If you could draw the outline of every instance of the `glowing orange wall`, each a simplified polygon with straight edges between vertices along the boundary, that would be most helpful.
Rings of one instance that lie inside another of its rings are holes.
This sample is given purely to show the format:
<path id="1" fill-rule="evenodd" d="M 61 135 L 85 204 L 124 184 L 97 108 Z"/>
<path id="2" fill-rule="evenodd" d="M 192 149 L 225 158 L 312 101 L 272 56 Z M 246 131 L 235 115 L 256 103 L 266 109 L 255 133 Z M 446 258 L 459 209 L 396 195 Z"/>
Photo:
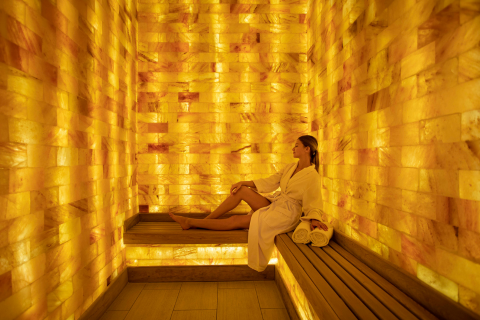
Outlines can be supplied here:
<path id="1" fill-rule="evenodd" d="M 136 3 L 132 1 L 30 1 L 2 0 L 0 4 L 0 305 L 1 319 L 77 319 L 120 273 L 125 267 L 125 250 L 121 242 L 123 221 L 137 211 L 135 171 L 136 133 Z"/>
<path id="2" fill-rule="evenodd" d="M 324 211 L 334 227 L 479 314 L 480 209 L 479 52 L 480 9 L 474 0 L 441 0 L 349 1 L 260 0 L 245 4 L 199 2 L 186 4 L 133 1 L 5 1 L 0 1 L 0 308 L 10 318 L 77 318 L 125 267 L 125 251 L 121 243 L 123 219 L 140 212 L 210 212 L 227 196 L 231 183 L 270 175 L 293 160 L 290 148 L 299 135 L 311 133 L 321 140 Z M 250 209 L 244 204 L 236 210 L 245 213 Z"/>
<path id="3" fill-rule="evenodd" d="M 200 213 L 212 211 L 226 198 L 233 183 L 271 175 L 286 164 L 294 161 L 291 150 L 297 137 L 310 131 L 307 102 L 306 26 L 304 22 L 307 9 L 307 0 L 279 1 L 251 1 L 247 4 L 213 3 L 208 0 L 193 1 L 183 4 L 145 0 L 138 3 L 139 36 L 138 89 L 138 164 L 139 200 L 140 212 L 183 212 Z M 248 212 L 250 208 L 245 203 L 237 208 L 235 212 Z"/>
<path id="4" fill-rule="evenodd" d="M 478 1 L 390 0 L 315 1 L 310 3 L 307 19 L 308 29 L 309 108 L 312 112 L 312 127 L 321 139 L 324 211 L 335 222 L 336 228 L 461 304 L 480 313 L 480 154 L 480 7 Z"/>

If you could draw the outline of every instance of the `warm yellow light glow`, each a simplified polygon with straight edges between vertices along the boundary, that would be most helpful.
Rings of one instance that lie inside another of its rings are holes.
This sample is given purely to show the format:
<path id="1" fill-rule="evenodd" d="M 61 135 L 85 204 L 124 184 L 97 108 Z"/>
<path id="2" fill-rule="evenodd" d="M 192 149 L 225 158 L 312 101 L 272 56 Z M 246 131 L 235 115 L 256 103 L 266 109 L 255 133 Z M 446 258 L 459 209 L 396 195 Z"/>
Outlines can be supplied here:
<path id="1" fill-rule="evenodd" d="M 246 244 L 220 244 L 216 245 L 208 244 L 172 244 L 170 245 L 156 245 L 136 247 L 127 246 L 126 250 L 127 266 L 147 266 L 178 265 L 230 265 L 247 264 L 248 257 Z"/>
<path id="2" fill-rule="evenodd" d="M 205 244 L 164 244 L 162 245 L 156 245 L 130 246 L 126 246 L 126 260 L 127 266 L 136 266 L 189 265 L 235 265 L 248 264 L 248 244 Z M 278 263 L 277 254 L 277 249 L 275 248 L 270 259 L 268 264 L 274 265 Z"/>
<path id="3" fill-rule="evenodd" d="M 133 247 L 123 245 L 123 220 L 139 212 L 162 213 L 170 212 L 209 213 L 227 197 L 232 183 L 269 176 L 294 160 L 290 148 L 297 137 L 308 133 L 318 138 L 324 210 L 344 233 L 474 312 L 479 313 L 480 171 L 479 155 L 480 83 L 479 12 L 474 0 L 370 1 L 246 0 L 242 1 L 192 0 L 91 0 L 31 1 L 1 0 L 0 65 L 0 310 L 6 319 L 43 317 L 61 320 L 79 318 L 107 288 L 107 284 L 128 265 L 247 264 L 247 247 L 243 244 Z M 298 298 L 301 317 L 309 317 L 308 304 Z M 251 208 L 243 202 L 232 212 L 245 214 Z M 280 265 L 282 260 L 275 256 L 268 263 Z M 293 295 L 302 291 L 295 285 Z"/>
<path id="4" fill-rule="evenodd" d="M 278 262 L 276 267 L 287 290 L 291 300 L 298 314 L 302 320 L 321 320 L 315 312 L 312 306 L 305 296 L 305 295 L 299 284 L 280 253 L 281 252 L 277 252 Z"/>

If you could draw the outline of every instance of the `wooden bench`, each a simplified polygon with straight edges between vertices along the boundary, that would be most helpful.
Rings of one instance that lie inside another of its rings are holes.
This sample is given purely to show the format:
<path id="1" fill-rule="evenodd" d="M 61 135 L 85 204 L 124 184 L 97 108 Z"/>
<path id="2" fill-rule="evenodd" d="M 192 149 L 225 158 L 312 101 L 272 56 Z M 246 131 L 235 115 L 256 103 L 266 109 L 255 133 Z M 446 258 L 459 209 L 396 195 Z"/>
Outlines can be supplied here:
<path id="1" fill-rule="evenodd" d="M 235 245 L 248 243 L 248 231 L 244 230 L 222 231 L 215 231 L 203 229 L 194 229 L 184 230 L 166 214 L 140 213 L 124 221 L 124 244 L 131 247 L 142 246 L 153 246 L 160 244 L 186 245 L 191 244 L 208 244 L 212 245 L 227 244 Z M 260 273 L 245 265 L 202 265 L 180 266 L 128 266 L 128 282 L 159 282 L 182 281 L 253 281 L 274 280 L 275 272 L 275 265 L 269 265 L 264 271 Z M 209 214 L 186 214 L 179 214 L 186 217 L 203 218 Z M 219 219 L 225 219 L 236 214 L 223 214 Z"/>
<path id="2" fill-rule="evenodd" d="M 173 221 L 167 214 L 144 214 L 140 213 L 126 220 L 124 224 L 124 236 L 123 240 L 125 245 L 152 244 L 239 244 L 248 243 L 248 231 L 244 230 L 220 231 L 214 231 L 203 229 L 195 229 L 183 230 L 178 223 Z M 180 214 L 181 216 L 199 218 L 203 218 L 209 214 Z M 236 214 L 225 214 L 219 219 L 225 219 Z"/>
<path id="3" fill-rule="evenodd" d="M 445 297 L 422 282 L 349 238 L 336 231 L 328 246 L 320 248 L 309 245 L 294 243 L 292 239 L 293 232 L 276 236 L 275 244 L 318 316 L 322 319 L 418 319 L 426 320 L 435 319 L 480 319 L 475 313 Z M 290 310 L 292 320 L 297 317 Z"/>

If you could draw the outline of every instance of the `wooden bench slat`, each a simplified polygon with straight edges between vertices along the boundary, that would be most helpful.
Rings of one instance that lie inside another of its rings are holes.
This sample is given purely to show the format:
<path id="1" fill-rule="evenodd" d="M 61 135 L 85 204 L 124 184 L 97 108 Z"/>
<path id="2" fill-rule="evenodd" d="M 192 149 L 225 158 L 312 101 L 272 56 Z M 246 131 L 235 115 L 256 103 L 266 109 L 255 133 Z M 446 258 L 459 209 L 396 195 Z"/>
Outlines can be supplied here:
<path id="1" fill-rule="evenodd" d="M 320 248 L 316 247 L 311 247 L 314 253 L 327 264 L 332 271 L 364 302 L 380 319 L 399 319 L 389 310 L 359 283 L 349 274 L 336 262 L 329 256 Z"/>
<path id="2" fill-rule="evenodd" d="M 342 247 L 337 243 L 333 242 L 331 246 L 332 248 L 346 259 L 372 280 L 384 290 L 407 308 L 420 319 L 425 320 L 434 320 L 438 318 L 427 310 L 413 299 L 408 296 L 398 288 L 382 276 L 368 266 L 364 263 L 359 260 L 349 252 Z"/>
<path id="3" fill-rule="evenodd" d="M 310 247 L 304 244 L 295 244 L 288 233 L 292 246 L 298 247 L 305 256 L 320 274 L 329 284 L 355 315 L 359 319 L 363 319 L 367 320 L 374 319 L 378 319 L 375 315 L 352 291 L 318 256 L 317 257 Z"/>
<path id="4" fill-rule="evenodd" d="M 291 241 L 286 234 L 277 235 L 275 239 L 277 248 L 280 252 L 303 290 L 307 298 L 315 309 L 316 313 L 323 318 L 330 319 L 357 319 L 341 298 L 337 294 L 323 277 L 318 273 L 314 267 L 303 255 L 296 246 L 287 245 Z"/>
<path id="5" fill-rule="evenodd" d="M 339 264 L 353 277 L 369 291 L 373 295 L 389 309 L 394 314 L 401 319 L 406 320 L 417 320 L 418 318 L 411 312 L 402 305 L 379 286 L 339 254 L 330 246 L 325 246 L 327 247 L 323 247 L 323 251 L 325 252 L 333 259 Z"/>
<path id="6" fill-rule="evenodd" d="M 125 233 L 130 227 L 135 226 L 140 220 L 141 222 L 141 218 L 140 214 L 137 214 L 129 218 L 124 221 L 124 225 L 123 229 Z"/>

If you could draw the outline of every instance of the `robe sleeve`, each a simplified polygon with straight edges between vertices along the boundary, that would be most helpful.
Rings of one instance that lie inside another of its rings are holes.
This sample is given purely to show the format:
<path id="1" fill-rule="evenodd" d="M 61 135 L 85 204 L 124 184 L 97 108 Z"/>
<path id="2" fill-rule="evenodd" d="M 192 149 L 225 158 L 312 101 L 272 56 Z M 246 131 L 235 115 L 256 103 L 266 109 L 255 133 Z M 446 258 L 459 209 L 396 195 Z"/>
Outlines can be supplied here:
<path id="1" fill-rule="evenodd" d="M 288 166 L 284 166 L 283 168 L 273 175 L 269 177 L 261 179 L 258 179 L 252 180 L 254 183 L 259 193 L 269 193 L 274 191 L 277 190 L 280 185 L 280 182 L 282 177 L 285 170 Z"/>
<path id="2" fill-rule="evenodd" d="M 323 212 L 323 203 L 321 195 L 321 186 L 319 178 L 316 178 L 311 181 L 305 189 L 303 193 L 302 205 L 303 207 L 304 216 L 300 217 L 301 221 L 311 221 L 309 220 L 314 219 L 322 221 L 321 216 Z"/>

